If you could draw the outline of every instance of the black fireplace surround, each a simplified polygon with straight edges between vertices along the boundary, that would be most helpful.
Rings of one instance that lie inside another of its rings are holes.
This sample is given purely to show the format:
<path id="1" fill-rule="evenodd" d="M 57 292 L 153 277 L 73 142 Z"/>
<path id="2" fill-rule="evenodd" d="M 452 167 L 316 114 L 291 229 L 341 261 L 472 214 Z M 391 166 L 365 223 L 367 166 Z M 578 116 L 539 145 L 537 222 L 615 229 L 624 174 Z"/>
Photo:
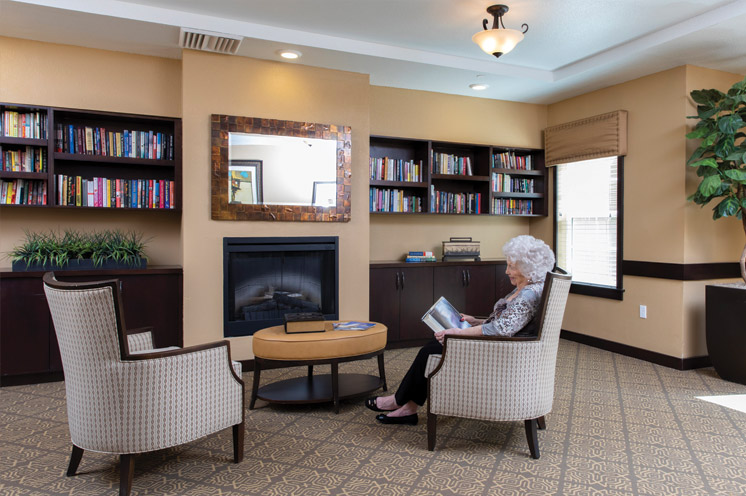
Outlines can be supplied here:
<path id="1" fill-rule="evenodd" d="M 318 237 L 223 237 L 223 263 L 224 337 L 250 336 L 259 329 L 284 324 L 284 315 L 288 313 L 313 312 L 322 313 L 327 320 L 338 320 L 339 285 L 338 236 Z"/>

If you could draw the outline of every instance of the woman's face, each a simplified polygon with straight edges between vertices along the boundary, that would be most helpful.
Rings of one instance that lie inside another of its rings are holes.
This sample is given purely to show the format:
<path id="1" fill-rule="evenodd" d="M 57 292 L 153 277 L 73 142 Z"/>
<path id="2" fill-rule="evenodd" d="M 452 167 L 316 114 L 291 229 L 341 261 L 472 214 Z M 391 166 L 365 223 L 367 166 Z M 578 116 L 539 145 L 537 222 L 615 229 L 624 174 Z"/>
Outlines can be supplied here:
<path id="1" fill-rule="evenodd" d="M 528 282 L 527 278 L 525 277 L 517 267 L 514 261 L 509 260 L 507 264 L 506 271 L 512 285 L 518 287 L 525 286 Z"/>

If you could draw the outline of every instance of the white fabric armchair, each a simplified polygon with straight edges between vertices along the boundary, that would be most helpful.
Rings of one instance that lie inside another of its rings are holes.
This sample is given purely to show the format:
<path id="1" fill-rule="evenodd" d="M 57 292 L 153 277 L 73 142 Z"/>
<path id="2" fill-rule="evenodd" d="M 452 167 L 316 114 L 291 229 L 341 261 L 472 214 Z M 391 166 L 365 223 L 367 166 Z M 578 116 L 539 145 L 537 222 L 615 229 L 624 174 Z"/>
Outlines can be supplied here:
<path id="1" fill-rule="evenodd" d="M 243 459 L 244 422 L 244 385 L 240 377 L 240 364 L 231 362 L 229 344 L 225 341 L 184 348 L 153 349 L 152 334 L 145 328 L 126 332 L 117 280 L 82 283 L 57 282 L 53 273 L 45 273 L 44 286 L 60 349 L 65 380 L 69 428 L 73 446 L 67 476 L 74 475 L 85 450 L 120 454 L 120 495 L 128 495 L 131 489 L 134 470 L 133 454 L 167 448 L 186 443 L 229 427 L 233 427 L 233 457 L 236 464 Z"/>
<path id="2" fill-rule="evenodd" d="M 546 280 L 539 313 L 538 337 L 446 336 L 442 355 L 430 355 L 425 374 L 428 378 L 428 449 L 432 451 L 435 446 L 437 415 L 442 415 L 493 421 L 524 421 L 531 456 L 536 459 L 540 456 L 536 428 L 545 428 L 544 416 L 552 410 L 556 359 L 560 331 L 571 280 L 569 275 L 549 273 Z"/>

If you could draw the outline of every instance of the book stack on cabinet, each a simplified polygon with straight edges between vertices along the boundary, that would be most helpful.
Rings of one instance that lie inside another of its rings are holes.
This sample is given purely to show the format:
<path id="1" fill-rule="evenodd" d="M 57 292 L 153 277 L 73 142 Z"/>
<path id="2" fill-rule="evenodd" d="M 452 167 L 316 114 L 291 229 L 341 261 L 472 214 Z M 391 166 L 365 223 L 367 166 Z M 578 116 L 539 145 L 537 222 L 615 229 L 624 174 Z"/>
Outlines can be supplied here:
<path id="1" fill-rule="evenodd" d="M 375 213 L 494 215 L 518 216 L 547 216 L 546 173 L 543 150 L 432 141 L 372 136 L 370 143 L 370 212 Z M 415 164 L 422 175 L 398 174 L 398 171 L 409 171 Z"/>
<path id="2" fill-rule="evenodd" d="M 162 210 L 181 210 L 181 119 L 173 118 L 15 104 L 0 104 L 0 155 L 2 162 L 0 173 L 1 192 L 0 205 L 80 208 Z"/>
<path id="3" fill-rule="evenodd" d="M 437 260 L 432 251 L 409 251 L 405 258 L 405 262 L 410 263 L 437 262 Z"/>

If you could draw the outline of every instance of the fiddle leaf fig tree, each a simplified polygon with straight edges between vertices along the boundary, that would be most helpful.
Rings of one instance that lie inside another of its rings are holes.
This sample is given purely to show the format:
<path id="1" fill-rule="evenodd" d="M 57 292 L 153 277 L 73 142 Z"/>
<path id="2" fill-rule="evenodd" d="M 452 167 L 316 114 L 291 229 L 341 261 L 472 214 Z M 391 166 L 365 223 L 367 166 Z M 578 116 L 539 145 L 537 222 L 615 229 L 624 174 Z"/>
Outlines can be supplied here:
<path id="1" fill-rule="evenodd" d="M 690 93 L 691 97 L 697 105 L 697 115 L 688 118 L 699 119 L 693 131 L 687 134 L 687 138 L 701 140 L 699 145 L 688 160 L 688 165 L 697 168 L 697 175 L 702 178 L 697 191 L 687 199 L 702 206 L 714 200 L 719 200 L 713 209 L 713 219 L 736 216 L 741 221 L 746 235 L 746 78 L 732 86 L 726 94 L 716 89 L 696 90 Z M 741 276 L 746 283 L 746 245 L 740 257 Z"/>

